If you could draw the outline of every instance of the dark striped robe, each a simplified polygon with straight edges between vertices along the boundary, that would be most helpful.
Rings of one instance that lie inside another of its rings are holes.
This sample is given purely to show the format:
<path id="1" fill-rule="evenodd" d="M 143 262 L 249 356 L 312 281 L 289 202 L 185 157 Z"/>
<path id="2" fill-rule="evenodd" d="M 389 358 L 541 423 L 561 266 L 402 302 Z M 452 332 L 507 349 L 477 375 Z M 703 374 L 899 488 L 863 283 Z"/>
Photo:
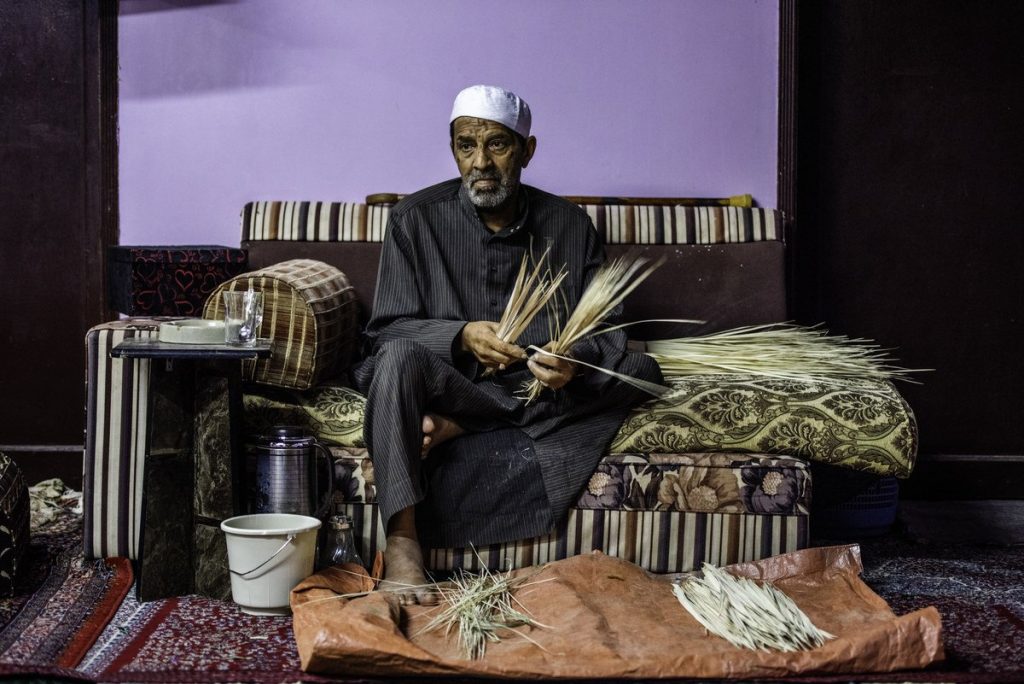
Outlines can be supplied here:
<path id="1" fill-rule="evenodd" d="M 408 505 L 421 503 L 416 515 L 424 546 L 480 545 L 545 534 L 560 519 L 585 485 L 630 407 L 646 396 L 603 373 L 585 369 L 559 392 L 548 390 L 528 405 L 514 395 L 532 375 L 522 362 L 492 377 L 481 378 L 482 366 L 460 350 L 460 333 L 467 321 L 499 321 L 511 292 L 523 256 L 531 249 L 536 258 L 549 246 L 553 273 L 564 264 L 569 275 L 563 282 L 560 320 L 565 320 L 604 259 L 602 240 L 584 211 L 570 202 L 528 186 L 521 186 L 522 214 L 517 222 L 495 234 L 481 222 L 457 178 L 410 195 L 392 209 L 384 241 L 373 312 L 365 334 L 372 353 L 353 371 L 356 384 L 368 397 L 365 430 L 384 520 Z M 662 381 L 657 365 L 646 355 L 625 352 L 626 335 L 619 331 L 584 340 L 572 351 L 575 358 L 655 382 Z M 420 463 L 421 417 L 426 410 L 448 415 L 470 432 L 435 449 L 427 461 Z M 547 312 L 537 316 L 517 344 L 543 346 L 551 339 Z"/>

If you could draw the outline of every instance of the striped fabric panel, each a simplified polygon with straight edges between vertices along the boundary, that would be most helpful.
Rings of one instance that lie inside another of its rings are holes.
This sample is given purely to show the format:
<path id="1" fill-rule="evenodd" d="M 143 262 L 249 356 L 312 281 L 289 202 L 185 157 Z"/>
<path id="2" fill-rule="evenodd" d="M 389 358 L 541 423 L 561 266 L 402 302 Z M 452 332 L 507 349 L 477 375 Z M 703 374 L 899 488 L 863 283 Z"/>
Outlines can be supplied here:
<path id="1" fill-rule="evenodd" d="M 158 326 L 158 321 L 137 320 L 132 322 L 116 321 L 91 328 L 86 337 L 88 365 L 86 394 L 87 398 L 86 435 L 83 478 L 84 552 L 87 559 L 120 556 L 137 560 L 140 540 L 144 466 L 146 447 L 150 360 L 110 358 L 110 350 L 126 338 L 154 336 Z"/>
<path id="2" fill-rule="evenodd" d="M 246 204 L 242 213 L 242 241 L 273 240 L 318 242 L 382 242 L 389 209 L 388 205 L 367 205 L 358 203 L 305 201 L 301 202 L 260 201 Z"/>
<path id="3" fill-rule="evenodd" d="M 782 215 L 775 209 L 712 206 L 701 207 L 640 205 L 581 205 L 609 244 L 716 244 L 782 240 Z M 391 206 L 333 202 L 276 202 L 262 201 L 246 203 L 242 213 L 242 242 L 264 240 L 323 242 L 382 242 Z"/>
<path id="4" fill-rule="evenodd" d="M 585 209 L 599 231 L 604 234 L 607 244 L 706 244 L 739 243 L 781 240 L 781 213 L 773 209 L 730 207 L 704 207 L 625 205 L 584 205 Z"/>
<path id="5" fill-rule="evenodd" d="M 357 302 L 354 290 L 343 273 L 336 268 L 315 260 L 293 259 L 256 271 L 238 276 L 224 283 L 208 298 L 203 314 L 205 318 L 219 320 L 224 314 L 221 291 L 252 290 L 264 292 L 264 315 L 259 334 L 274 341 L 274 353 L 269 359 L 243 362 L 245 378 L 264 384 L 305 390 L 315 385 L 319 379 L 344 368 L 338 361 L 351 359 L 358 332 Z"/>
<path id="6" fill-rule="evenodd" d="M 533 566 L 596 550 L 627 560 L 655 573 L 687 572 L 699 568 L 704 561 L 720 565 L 750 561 L 806 548 L 809 543 L 808 515 L 781 516 L 746 514 L 721 514 L 651 511 L 585 510 L 570 508 L 566 521 L 550 535 L 474 549 L 431 549 L 425 562 L 430 571 L 447 572 L 458 569 L 479 570 L 481 562 L 492 571 Z M 370 561 L 384 546 L 384 535 L 377 504 L 336 503 L 336 512 L 352 516 L 363 558 Z"/>

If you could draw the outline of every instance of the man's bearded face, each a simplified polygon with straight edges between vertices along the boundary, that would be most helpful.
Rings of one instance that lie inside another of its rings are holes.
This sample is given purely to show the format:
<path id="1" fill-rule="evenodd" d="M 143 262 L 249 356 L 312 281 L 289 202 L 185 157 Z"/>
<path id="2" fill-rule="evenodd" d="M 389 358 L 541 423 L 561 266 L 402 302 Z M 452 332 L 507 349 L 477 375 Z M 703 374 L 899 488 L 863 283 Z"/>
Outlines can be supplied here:
<path id="1" fill-rule="evenodd" d="M 499 171 L 482 171 L 473 169 L 463 176 L 463 184 L 467 189 L 470 200 L 477 208 L 487 210 L 494 209 L 503 205 L 514 195 L 519 185 L 519 174 L 504 174 Z M 498 186 L 493 188 L 493 184 L 479 183 L 479 181 L 496 181 Z"/>
<path id="2" fill-rule="evenodd" d="M 516 197 L 522 169 L 529 160 L 527 152 L 519 138 L 510 130 L 497 122 L 469 117 L 460 117 L 454 121 L 452 143 L 454 155 L 465 187 L 472 203 L 479 209 L 492 210 L 501 207 Z"/>

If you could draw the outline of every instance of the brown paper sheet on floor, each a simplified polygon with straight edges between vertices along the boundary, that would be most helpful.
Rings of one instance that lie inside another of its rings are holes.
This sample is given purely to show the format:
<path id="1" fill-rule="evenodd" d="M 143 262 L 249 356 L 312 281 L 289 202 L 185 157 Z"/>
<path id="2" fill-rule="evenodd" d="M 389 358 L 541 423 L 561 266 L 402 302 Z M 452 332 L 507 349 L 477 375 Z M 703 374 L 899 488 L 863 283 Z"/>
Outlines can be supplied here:
<path id="1" fill-rule="evenodd" d="M 800 673 L 869 673 L 921 668 L 944 658 L 940 616 L 933 606 L 899 617 L 859 577 L 863 565 L 856 545 L 809 549 L 727 568 L 735 574 L 772 582 L 794 600 L 818 627 L 838 636 L 817 649 L 792 653 L 756 651 L 738 648 L 704 630 L 676 600 L 667 577 L 653 577 L 634 564 L 594 553 L 517 571 L 531 574 L 528 585 L 515 590 L 515 596 L 544 628 L 519 627 L 535 644 L 509 630 L 498 643 L 489 644 L 484 659 L 467 660 L 459 650 L 456 633 L 421 631 L 438 609 L 424 606 L 400 606 L 396 596 L 378 591 L 354 600 L 332 597 L 371 588 L 370 579 L 337 571 L 320 572 L 299 584 L 291 594 L 295 635 L 303 671 L 319 674 L 393 676 L 416 675 L 450 675 L 528 678 L 772 677 Z"/>

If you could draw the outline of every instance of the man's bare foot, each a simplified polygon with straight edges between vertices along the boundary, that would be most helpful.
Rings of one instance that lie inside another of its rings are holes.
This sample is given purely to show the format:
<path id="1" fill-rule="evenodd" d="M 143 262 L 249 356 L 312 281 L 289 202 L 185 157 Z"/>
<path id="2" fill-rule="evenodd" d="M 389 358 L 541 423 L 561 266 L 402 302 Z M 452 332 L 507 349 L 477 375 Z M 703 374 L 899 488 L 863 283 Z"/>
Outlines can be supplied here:
<path id="1" fill-rule="evenodd" d="M 381 589 L 399 594 L 402 604 L 434 605 L 437 601 L 437 596 L 431 587 L 426 587 L 427 581 L 423 571 L 422 551 L 418 541 L 404 536 L 388 535 L 384 555 L 384 578 L 381 583 Z"/>
<path id="2" fill-rule="evenodd" d="M 421 449 L 421 458 L 426 458 L 429 454 L 430 449 L 464 433 L 464 429 L 451 419 L 437 414 L 429 413 L 424 415 L 422 421 L 423 441 Z"/>

